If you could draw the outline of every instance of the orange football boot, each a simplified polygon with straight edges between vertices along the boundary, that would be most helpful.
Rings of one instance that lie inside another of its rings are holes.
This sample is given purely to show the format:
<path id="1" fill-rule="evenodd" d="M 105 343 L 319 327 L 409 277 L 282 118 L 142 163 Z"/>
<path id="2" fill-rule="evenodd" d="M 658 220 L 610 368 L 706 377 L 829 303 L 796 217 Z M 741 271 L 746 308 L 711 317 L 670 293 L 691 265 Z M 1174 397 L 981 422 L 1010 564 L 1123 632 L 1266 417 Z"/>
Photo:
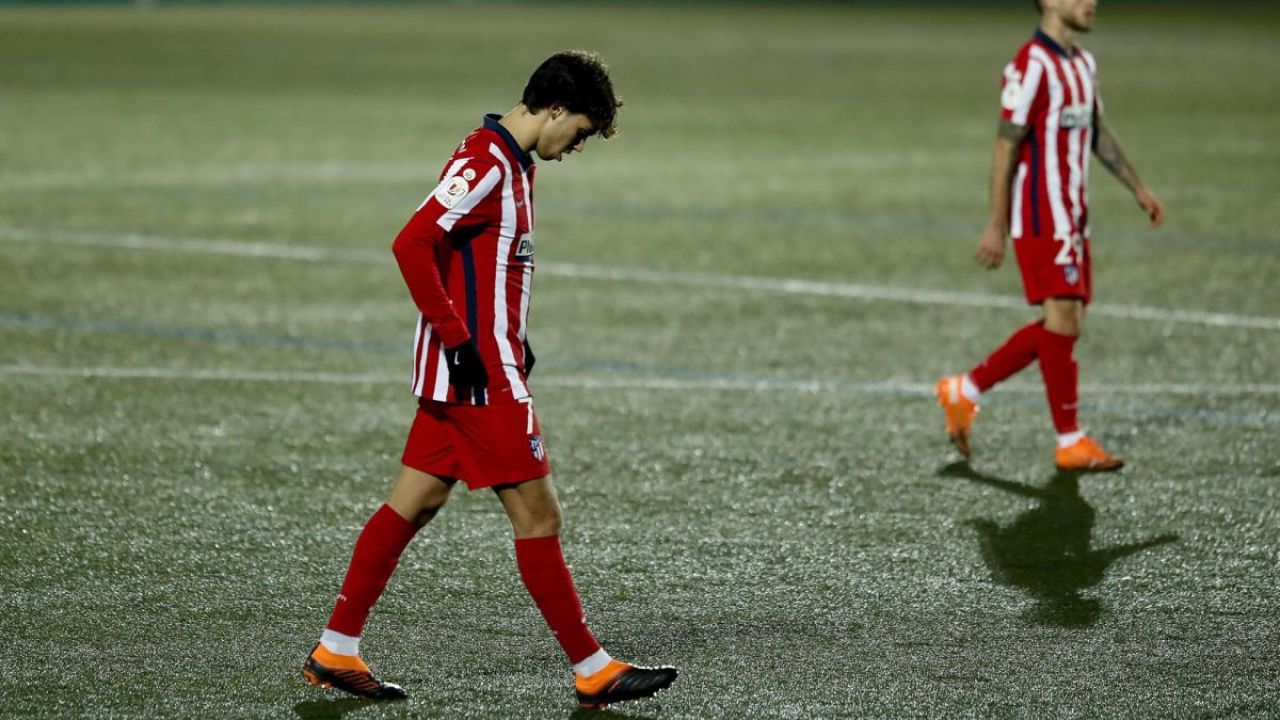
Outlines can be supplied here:
<path id="1" fill-rule="evenodd" d="M 944 410 L 946 422 L 946 431 L 952 443 L 958 451 L 966 457 L 970 456 L 969 434 L 971 426 L 979 409 L 978 405 L 965 397 L 961 391 L 962 376 L 951 376 L 939 380 L 935 387 L 935 394 L 939 404 Z"/>
<path id="2" fill-rule="evenodd" d="M 318 642 L 306 660 L 301 673 L 310 684 L 324 688 L 334 687 L 356 696 L 377 700 L 397 700 L 406 698 L 407 694 L 400 686 L 378 680 L 359 656 L 353 655 L 342 655 L 331 652 Z"/>
<path id="3" fill-rule="evenodd" d="M 1064 448 L 1057 448 L 1055 452 L 1055 465 L 1060 470 L 1074 472 L 1111 472 L 1121 469 L 1124 465 L 1124 460 L 1107 452 L 1095 441 L 1088 437 L 1084 437 L 1074 443 Z"/>
<path id="4" fill-rule="evenodd" d="M 587 677 L 576 677 L 575 686 L 578 702 L 583 709 L 603 709 L 612 703 L 650 697 L 671 685 L 679 675 L 676 668 L 667 666 L 650 668 L 635 666 L 612 659 L 606 667 Z"/>

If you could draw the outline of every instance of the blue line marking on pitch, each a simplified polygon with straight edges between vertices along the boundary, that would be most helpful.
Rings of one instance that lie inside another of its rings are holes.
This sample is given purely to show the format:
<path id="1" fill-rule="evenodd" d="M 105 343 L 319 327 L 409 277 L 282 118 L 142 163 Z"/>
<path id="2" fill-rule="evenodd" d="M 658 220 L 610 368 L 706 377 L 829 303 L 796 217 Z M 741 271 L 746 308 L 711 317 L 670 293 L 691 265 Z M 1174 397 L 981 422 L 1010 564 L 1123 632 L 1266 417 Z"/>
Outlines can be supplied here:
<path id="1" fill-rule="evenodd" d="M 389 343 L 352 339 L 250 333 L 202 328 L 144 324 L 110 320 L 60 318 L 44 316 L 0 313 L 0 326 L 22 327 L 80 332 L 221 342 L 272 347 L 285 347 L 381 354 L 407 355 L 404 343 Z M 794 384 L 797 392 L 843 392 L 914 399 L 934 399 L 931 392 L 856 381 L 833 381 L 725 373 L 687 368 L 655 366 L 640 363 L 586 360 L 558 360 L 549 358 L 538 365 L 563 370 L 585 371 L 673 380 L 782 385 Z M 1217 424 L 1253 427 L 1267 426 L 1280 427 L 1280 414 L 1266 412 L 1250 415 L 1212 410 L 1106 402 L 1082 404 L 1082 409 L 1093 412 L 1136 417 L 1199 421 Z M 1043 406 L 1043 398 L 1024 398 L 995 394 L 988 401 L 998 405 Z"/>

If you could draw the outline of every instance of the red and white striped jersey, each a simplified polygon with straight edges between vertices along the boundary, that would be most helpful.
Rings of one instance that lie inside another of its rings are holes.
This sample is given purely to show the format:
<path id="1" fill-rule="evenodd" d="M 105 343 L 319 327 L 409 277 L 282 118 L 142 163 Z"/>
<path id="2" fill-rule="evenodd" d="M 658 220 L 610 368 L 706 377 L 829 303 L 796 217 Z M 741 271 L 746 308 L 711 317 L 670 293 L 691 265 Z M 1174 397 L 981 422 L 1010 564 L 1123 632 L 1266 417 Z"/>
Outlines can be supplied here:
<path id="1" fill-rule="evenodd" d="M 392 248 L 420 313 L 414 338 L 412 388 L 415 395 L 436 401 L 483 405 L 519 401 L 529 397 L 525 366 L 525 338 L 534 263 L 533 208 L 534 163 L 499 121 L 499 115 L 485 115 L 484 124 L 466 137 L 444 168 L 438 184 L 397 237 Z M 469 338 L 475 342 L 490 378 L 487 391 L 474 397 L 457 397 L 450 383 L 443 349 L 464 343 Z"/>
<path id="2" fill-rule="evenodd" d="M 1003 120 L 1030 128 L 1030 133 L 1020 147 L 1011 198 L 1010 234 L 1015 239 L 1026 236 L 1074 239 L 1089 237 L 1087 201 L 1087 184 L 1096 110 L 1101 104 L 1096 81 L 1097 66 L 1092 54 L 1078 47 L 1068 52 L 1040 30 L 1004 68 L 1001 100 Z"/>

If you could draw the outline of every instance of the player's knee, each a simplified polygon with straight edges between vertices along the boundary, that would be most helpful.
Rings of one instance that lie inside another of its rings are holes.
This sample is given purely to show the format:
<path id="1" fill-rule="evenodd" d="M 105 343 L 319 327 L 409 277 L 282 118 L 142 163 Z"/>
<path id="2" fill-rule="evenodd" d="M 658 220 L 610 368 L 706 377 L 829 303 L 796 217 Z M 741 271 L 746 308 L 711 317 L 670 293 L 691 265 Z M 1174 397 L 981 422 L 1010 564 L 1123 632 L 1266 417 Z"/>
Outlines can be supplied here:
<path id="1" fill-rule="evenodd" d="M 1073 337 L 1078 337 L 1081 333 L 1081 325 L 1078 320 L 1068 318 L 1064 318 L 1055 323 L 1046 323 L 1045 327 L 1051 332 L 1061 335 Z"/>
<path id="2" fill-rule="evenodd" d="M 561 517 L 558 506 L 551 507 L 512 518 L 513 529 L 517 537 L 545 537 L 559 534 L 561 529 Z"/>
<path id="3" fill-rule="evenodd" d="M 1076 302 L 1047 302 L 1045 306 L 1045 316 L 1044 325 L 1045 329 L 1057 334 L 1075 337 L 1081 334 L 1083 323 L 1083 306 Z"/>

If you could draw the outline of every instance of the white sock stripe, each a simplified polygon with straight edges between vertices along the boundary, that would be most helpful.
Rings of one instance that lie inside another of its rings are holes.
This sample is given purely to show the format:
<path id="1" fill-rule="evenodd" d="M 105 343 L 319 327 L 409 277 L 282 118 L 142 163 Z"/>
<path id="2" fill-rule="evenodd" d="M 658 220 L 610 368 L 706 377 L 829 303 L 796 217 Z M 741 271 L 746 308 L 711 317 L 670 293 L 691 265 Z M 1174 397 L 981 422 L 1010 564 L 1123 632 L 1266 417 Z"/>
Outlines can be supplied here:
<path id="1" fill-rule="evenodd" d="M 321 634 L 320 643 L 328 650 L 333 653 L 343 655 L 359 655 L 359 637 L 346 635 L 326 628 Z"/>
<path id="2" fill-rule="evenodd" d="M 1065 448 L 1074 444 L 1086 436 L 1082 429 L 1068 433 L 1058 434 L 1056 437 L 1056 444 L 1058 448 Z"/>
<path id="3" fill-rule="evenodd" d="M 581 677 L 587 677 L 605 668 L 612 659 L 610 655 L 602 649 L 600 649 L 589 657 L 573 665 L 573 669 L 576 674 Z"/>

